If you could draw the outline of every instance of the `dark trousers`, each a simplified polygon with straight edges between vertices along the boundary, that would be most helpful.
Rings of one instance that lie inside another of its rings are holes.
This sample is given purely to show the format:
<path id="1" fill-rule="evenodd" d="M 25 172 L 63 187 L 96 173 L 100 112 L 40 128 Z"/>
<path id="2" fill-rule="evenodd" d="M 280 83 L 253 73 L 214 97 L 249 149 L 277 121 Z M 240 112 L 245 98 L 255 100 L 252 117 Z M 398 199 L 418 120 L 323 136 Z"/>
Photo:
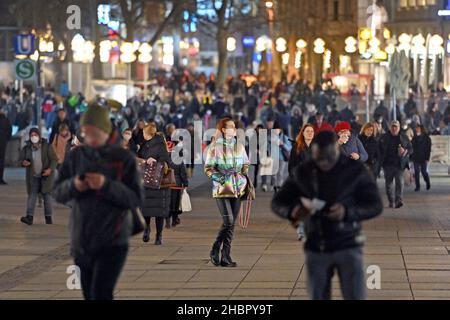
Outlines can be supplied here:
<path id="1" fill-rule="evenodd" d="M 161 235 L 163 230 L 164 224 L 164 218 L 162 217 L 155 217 L 155 221 L 157 233 L 159 235 Z M 151 217 L 144 217 L 146 224 L 150 231 L 150 229 Z"/>
<path id="2" fill-rule="evenodd" d="M 430 179 L 427 168 L 427 163 L 425 162 L 422 163 L 414 162 L 414 171 L 416 188 L 419 189 L 420 189 L 420 173 L 421 173 L 426 183 L 427 187 L 429 187 L 431 183 L 430 184 Z"/>
<path id="3" fill-rule="evenodd" d="M 181 214 L 180 207 L 181 198 L 182 194 L 182 190 L 176 189 L 172 189 L 171 191 L 170 210 L 170 214 L 167 220 L 170 224 L 170 220 L 175 221 L 178 219 L 179 214 Z"/>
<path id="4" fill-rule="evenodd" d="M 241 205 L 241 202 L 239 198 L 217 198 L 216 201 L 221 215 L 223 220 L 223 223 L 218 233 L 216 241 L 214 245 L 219 248 L 223 243 L 223 250 L 229 254 L 231 250 L 231 243 L 234 237 L 234 233 L 235 223 L 238 217 Z"/>
<path id="5" fill-rule="evenodd" d="M 83 293 L 85 300 L 113 300 L 113 293 L 114 289 L 126 260 L 128 249 L 128 245 L 123 246 L 113 247 L 103 250 L 94 256 L 89 256 L 79 255 L 75 256 L 75 263 L 80 269 L 81 275 L 81 284 Z"/>
<path id="6" fill-rule="evenodd" d="M 404 175 L 404 170 L 400 168 L 392 166 L 387 166 L 389 167 L 384 167 L 385 183 L 387 196 L 390 204 L 402 202 L 403 189 L 404 185 L 404 180 L 403 173 Z M 394 181 L 395 179 L 395 198 L 394 193 L 393 187 Z"/>
<path id="7" fill-rule="evenodd" d="M 258 178 L 259 168 L 259 164 L 255 164 L 254 167 L 254 179 L 253 184 L 256 189 L 258 185 Z"/>
<path id="8" fill-rule="evenodd" d="M 330 253 L 320 253 L 309 251 L 305 251 L 305 262 L 307 270 L 307 282 L 308 292 L 311 300 L 331 300 L 332 280 L 335 272 L 338 274 L 343 298 L 346 300 L 362 300 L 366 299 L 366 288 L 363 255 L 362 248 L 353 248 Z"/>
<path id="9" fill-rule="evenodd" d="M 44 201 L 44 213 L 46 217 L 52 217 L 52 198 L 50 193 L 41 194 L 42 186 L 42 178 L 38 177 L 33 177 L 31 183 L 31 189 L 27 201 L 27 210 L 26 212 L 27 216 L 34 216 L 37 198 L 41 195 Z"/>
<path id="10" fill-rule="evenodd" d="M 6 144 L 0 143 L 0 182 L 4 180 L 4 170 L 5 166 L 6 150 Z"/>

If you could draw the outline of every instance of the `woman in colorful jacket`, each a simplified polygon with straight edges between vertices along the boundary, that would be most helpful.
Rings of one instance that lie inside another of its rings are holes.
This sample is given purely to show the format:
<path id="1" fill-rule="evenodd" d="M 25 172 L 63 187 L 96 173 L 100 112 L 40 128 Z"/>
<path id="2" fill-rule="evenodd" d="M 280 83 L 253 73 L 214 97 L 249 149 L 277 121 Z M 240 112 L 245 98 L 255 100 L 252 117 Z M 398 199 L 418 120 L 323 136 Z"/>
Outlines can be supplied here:
<path id="1" fill-rule="evenodd" d="M 216 199 L 219 210 L 223 220 L 223 224 L 213 245 L 210 255 L 211 261 L 215 266 L 232 267 L 237 267 L 236 263 L 232 261 L 231 255 L 231 244 L 234 233 L 235 221 L 237 220 L 241 205 L 240 199 L 245 193 L 247 185 L 247 175 L 250 163 L 244 146 L 236 142 L 236 127 L 234 122 L 230 118 L 226 118 L 219 121 L 217 127 L 218 137 L 210 146 L 207 152 L 204 169 L 207 176 L 212 180 L 213 186 L 213 197 Z M 222 245 L 221 259 L 219 253 Z"/>

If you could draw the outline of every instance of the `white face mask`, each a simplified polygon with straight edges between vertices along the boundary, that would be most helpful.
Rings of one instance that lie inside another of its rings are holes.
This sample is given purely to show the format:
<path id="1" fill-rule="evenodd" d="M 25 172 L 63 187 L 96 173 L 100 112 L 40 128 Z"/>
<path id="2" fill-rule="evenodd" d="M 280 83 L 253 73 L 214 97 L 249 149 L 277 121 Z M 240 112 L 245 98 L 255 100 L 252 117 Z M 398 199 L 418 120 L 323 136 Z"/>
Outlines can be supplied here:
<path id="1" fill-rule="evenodd" d="M 123 138 L 125 141 L 129 141 L 131 138 L 132 137 L 131 134 L 125 134 L 124 133 Z"/>
<path id="2" fill-rule="evenodd" d="M 36 136 L 34 136 L 30 138 L 30 140 L 33 144 L 37 144 L 40 140 L 40 138 Z"/>

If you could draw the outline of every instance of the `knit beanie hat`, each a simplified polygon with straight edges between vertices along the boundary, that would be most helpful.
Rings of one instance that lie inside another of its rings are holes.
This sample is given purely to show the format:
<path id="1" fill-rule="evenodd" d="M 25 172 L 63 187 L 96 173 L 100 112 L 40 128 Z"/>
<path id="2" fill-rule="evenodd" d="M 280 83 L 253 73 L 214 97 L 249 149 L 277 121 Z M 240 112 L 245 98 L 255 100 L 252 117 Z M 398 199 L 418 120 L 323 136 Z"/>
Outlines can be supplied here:
<path id="1" fill-rule="evenodd" d="M 109 134 L 111 133 L 112 129 L 112 124 L 110 120 L 109 113 L 108 109 L 97 104 L 91 104 L 88 109 L 82 116 L 80 121 L 80 125 L 83 126 L 90 125 L 95 127 Z"/>
<path id="2" fill-rule="evenodd" d="M 349 123 L 345 121 L 338 123 L 335 128 L 335 132 L 338 133 L 339 133 L 340 131 L 347 130 L 351 131 L 351 127 L 350 123 Z"/>

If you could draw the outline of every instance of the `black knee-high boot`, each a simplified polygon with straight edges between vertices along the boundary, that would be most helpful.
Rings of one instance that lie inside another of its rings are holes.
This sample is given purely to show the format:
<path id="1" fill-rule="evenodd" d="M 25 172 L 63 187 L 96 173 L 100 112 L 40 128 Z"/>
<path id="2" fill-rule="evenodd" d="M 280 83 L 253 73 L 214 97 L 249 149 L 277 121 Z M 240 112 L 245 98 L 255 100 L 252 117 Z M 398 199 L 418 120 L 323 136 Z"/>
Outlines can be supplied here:
<path id="1" fill-rule="evenodd" d="M 221 266 L 226 267 L 236 267 L 237 263 L 232 260 L 231 255 L 231 243 L 233 239 L 234 233 L 234 225 L 230 226 L 226 226 L 226 232 L 224 233 L 223 244 L 221 262 Z"/>
<path id="2" fill-rule="evenodd" d="M 220 250 L 223 242 L 224 234 L 226 231 L 226 229 L 224 225 L 222 225 L 221 229 L 220 229 L 215 242 L 214 243 L 211 251 L 210 254 L 211 261 L 213 265 L 218 266 L 220 265 Z"/>
<path id="3" fill-rule="evenodd" d="M 164 220 L 166 220 L 162 217 L 157 217 L 155 218 L 156 222 L 157 234 L 156 233 L 155 245 L 161 245 L 162 243 L 162 235 L 164 224 Z"/>
<path id="4" fill-rule="evenodd" d="M 149 217 L 145 217 L 145 222 L 146 224 L 143 235 L 143 242 L 148 243 L 150 239 L 150 231 L 151 233 L 150 224 L 151 218 Z"/>

